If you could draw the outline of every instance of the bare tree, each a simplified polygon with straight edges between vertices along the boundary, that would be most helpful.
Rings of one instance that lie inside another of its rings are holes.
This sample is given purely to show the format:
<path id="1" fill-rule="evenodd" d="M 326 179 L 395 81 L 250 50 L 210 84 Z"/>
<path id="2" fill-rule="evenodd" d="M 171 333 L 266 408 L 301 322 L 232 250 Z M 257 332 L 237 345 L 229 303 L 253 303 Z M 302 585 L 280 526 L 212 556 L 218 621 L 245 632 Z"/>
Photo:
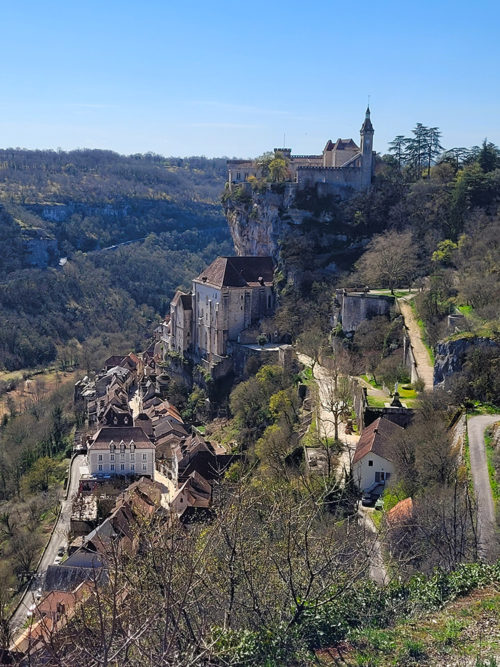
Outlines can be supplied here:
<path id="1" fill-rule="evenodd" d="M 404 232 L 388 231 L 375 237 L 370 243 L 366 251 L 356 263 L 357 280 L 374 287 L 385 287 L 390 289 L 393 294 L 396 287 L 408 286 L 416 275 L 417 265 L 415 246 L 411 232 Z"/>

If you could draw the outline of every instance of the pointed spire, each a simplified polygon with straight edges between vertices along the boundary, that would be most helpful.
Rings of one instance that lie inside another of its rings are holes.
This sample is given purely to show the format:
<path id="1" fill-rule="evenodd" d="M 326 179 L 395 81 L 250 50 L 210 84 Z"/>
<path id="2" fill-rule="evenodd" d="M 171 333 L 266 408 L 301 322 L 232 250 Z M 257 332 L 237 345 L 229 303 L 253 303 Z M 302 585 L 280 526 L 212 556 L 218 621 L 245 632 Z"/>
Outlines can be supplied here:
<path id="1" fill-rule="evenodd" d="M 373 133 L 374 132 L 370 117 L 370 108 L 368 104 L 365 114 L 365 119 L 362 125 L 360 132 L 362 134 L 369 132 Z"/>

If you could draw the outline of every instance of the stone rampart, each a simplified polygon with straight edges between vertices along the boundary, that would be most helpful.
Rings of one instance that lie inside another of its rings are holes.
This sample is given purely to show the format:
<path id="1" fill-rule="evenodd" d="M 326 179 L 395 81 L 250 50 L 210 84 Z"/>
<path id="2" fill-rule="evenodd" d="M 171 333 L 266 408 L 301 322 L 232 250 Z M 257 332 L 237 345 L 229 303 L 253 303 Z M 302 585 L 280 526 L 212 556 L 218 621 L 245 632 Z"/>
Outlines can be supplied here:
<path id="1" fill-rule="evenodd" d="M 391 309 L 395 304 L 395 297 L 388 295 L 377 295 L 366 292 L 348 292 L 345 290 L 337 290 L 336 299 L 338 305 L 334 314 L 334 324 L 341 323 L 343 331 L 347 333 L 354 332 L 362 322 L 377 316 L 382 316 L 389 317 Z"/>

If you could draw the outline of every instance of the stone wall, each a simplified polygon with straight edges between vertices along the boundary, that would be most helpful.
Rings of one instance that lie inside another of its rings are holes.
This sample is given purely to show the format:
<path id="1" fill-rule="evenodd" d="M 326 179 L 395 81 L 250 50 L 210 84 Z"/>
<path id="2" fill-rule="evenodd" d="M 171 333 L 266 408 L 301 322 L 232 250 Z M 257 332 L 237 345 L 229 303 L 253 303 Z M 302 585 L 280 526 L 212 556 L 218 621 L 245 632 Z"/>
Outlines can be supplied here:
<path id="1" fill-rule="evenodd" d="M 297 180 L 299 188 L 308 187 L 321 183 L 327 184 L 334 190 L 342 191 L 347 188 L 354 190 L 361 190 L 363 186 L 362 179 L 363 175 L 360 167 L 301 167 L 297 169 Z"/>
<path id="2" fill-rule="evenodd" d="M 336 301 L 338 305 L 334 314 L 334 324 L 341 323 L 343 331 L 347 333 L 355 331 L 363 321 L 378 316 L 384 316 L 389 317 L 391 309 L 395 304 L 395 297 L 388 295 L 375 295 L 363 292 L 348 292 L 344 290 L 337 290 L 336 297 Z"/>

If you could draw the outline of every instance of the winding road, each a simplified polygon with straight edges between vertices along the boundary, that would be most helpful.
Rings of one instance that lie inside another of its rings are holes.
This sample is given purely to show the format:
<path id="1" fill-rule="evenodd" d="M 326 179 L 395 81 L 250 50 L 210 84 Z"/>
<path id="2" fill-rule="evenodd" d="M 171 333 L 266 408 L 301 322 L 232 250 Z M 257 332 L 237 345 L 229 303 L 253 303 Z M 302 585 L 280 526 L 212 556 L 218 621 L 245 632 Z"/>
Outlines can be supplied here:
<path id="1" fill-rule="evenodd" d="M 59 548 L 63 546 L 67 547 L 67 540 L 70 527 L 70 521 L 73 501 L 78 489 L 80 477 L 80 469 L 85 459 L 84 455 L 77 455 L 72 459 L 69 483 L 69 489 L 66 498 L 62 499 L 61 504 L 61 510 L 55 527 L 37 569 L 36 575 L 33 580 L 32 583 L 25 593 L 11 619 L 11 629 L 14 637 L 23 626 L 26 620 L 29 608 L 35 601 L 35 596 L 36 590 L 41 584 L 41 577 L 45 572 L 49 565 L 53 564 Z"/>
<path id="2" fill-rule="evenodd" d="M 496 527 L 495 505 L 493 500 L 489 478 L 484 437 L 484 432 L 487 427 L 500 420 L 500 414 L 495 415 L 482 415 L 469 418 L 468 423 L 469 450 L 471 471 L 478 507 L 478 521 L 479 555 L 482 560 L 492 561 L 499 554 L 499 542 Z"/>

